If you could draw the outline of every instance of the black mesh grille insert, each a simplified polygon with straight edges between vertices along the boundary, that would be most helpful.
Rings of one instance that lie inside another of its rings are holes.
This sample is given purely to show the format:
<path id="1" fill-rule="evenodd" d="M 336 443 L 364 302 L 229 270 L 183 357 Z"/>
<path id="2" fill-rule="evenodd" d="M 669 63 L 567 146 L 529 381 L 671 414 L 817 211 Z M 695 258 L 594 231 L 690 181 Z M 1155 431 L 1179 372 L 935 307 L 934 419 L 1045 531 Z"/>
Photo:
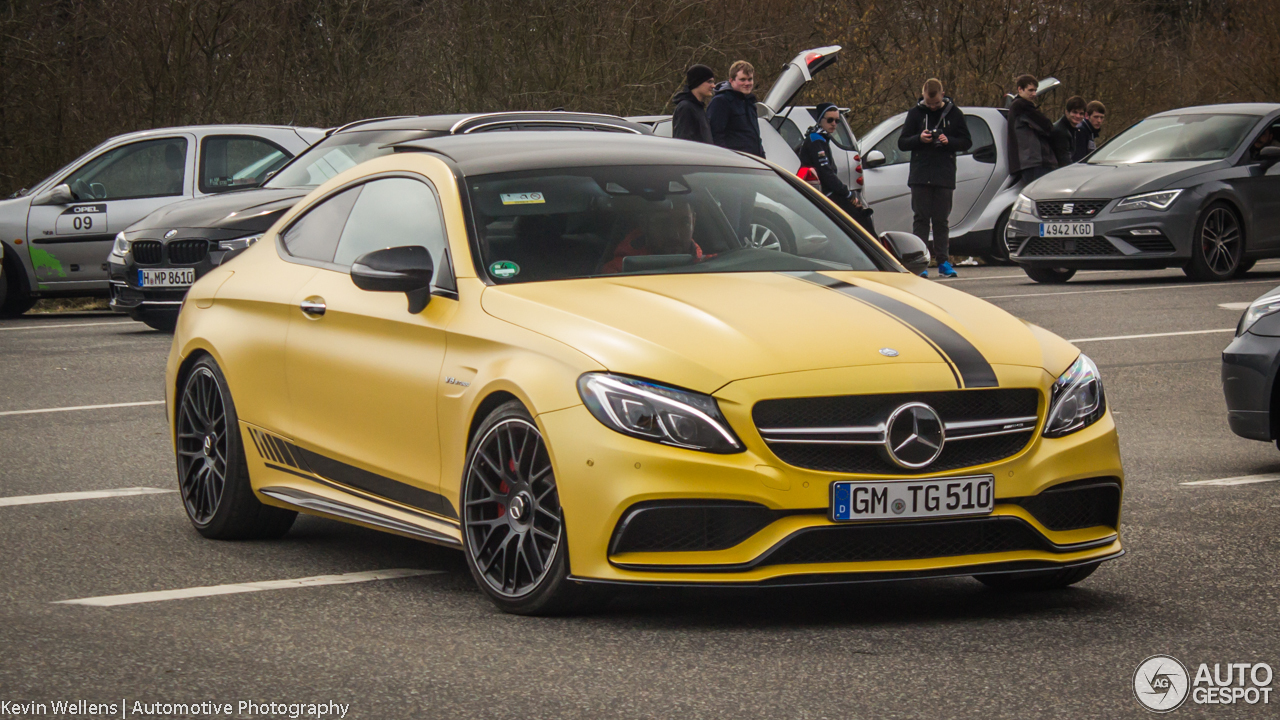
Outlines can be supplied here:
<path id="1" fill-rule="evenodd" d="M 162 259 L 162 244 L 157 241 L 134 241 L 130 246 L 135 262 L 139 264 L 150 265 L 156 265 L 161 263 Z"/>
<path id="2" fill-rule="evenodd" d="M 1040 201 L 1036 203 L 1039 217 L 1044 218 L 1058 218 L 1062 217 L 1087 218 L 1096 216 L 1110 201 L 1106 200 L 1075 200 L 1073 201 Z M 1065 206 L 1071 205 L 1069 209 Z"/>
<path id="3" fill-rule="evenodd" d="M 1079 256 L 1122 255 L 1121 251 L 1104 238 L 1100 237 L 1060 238 L 1048 238 L 1032 237 L 1017 255 L 1021 257 L 1036 256 Z"/>
<path id="4" fill-rule="evenodd" d="M 1102 526 L 1117 528 L 1121 498 L 1121 492 L 1118 482 L 1109 478 L 1071 483 L 1046 490 L 1034 496 L 1017 501 L 1043 525 L 1052 530 L 1061 531 Z"/>
<path id="5" fill-rule="evenodd" d="M 1149 236 L 1145 237 L 1138 237 L 1126 238 L 1126 242 L 1145 253 L 1172 253 L 1175 249 L 1171 241 L 1166 238 L 1157 236 Z"/>
<path id="6" fill-rule="evenodd" d="M 207 256 L 209 245 L 206 240 L 178 240 L 168 243 L 168 250 L 169 262 L 177 264 L 195 264 L 201 261 Z"/>
<path id="7" fill-rule="evenodd" d="M 1039 391 L 1029 388 L 1001 388 L 941 392 L 781 399 L 761 401 L 753 407 L 753 418 L 758 429 L 821 428 L 875 425 L 886 420 L 895 409 L 908 402 L 922 402 L 934 408 L 944 422 L 955 422 L 1038 416 Z M 844 445 L 811 443 L 769 443 L 770 449 L 784 462 L 794 466 L 821 471 L 887 475 L 898 475 L 940 472 L 998 461 L 1018 453 L 1033 439 L 1032 431 L 946 442 L 940 457 L 924 470 L 906 470 L 885 457 L 879 445 Z"/>
<path id="8" fill-rule="evenodd" d="M 993 517 L 987 518 L 920 523 L 832 526 L 810 529 L 794 535 L 763 560 L 762 565 L 804 564 L 918 559 L 1027 550 L 1052 550 L 1052 545 L 1028 524 L 1015 518 Z"/>
<path id="9" fill-rule="evenodd" d="M 708 551 L 726 549 L 738 544 L 786 513 L 774 511 L 756 503 L 725 501 L 660 501 L 651 503 L 641 503 L 628 509 L 615 531 L 610 553 L 637 552 Z"/>

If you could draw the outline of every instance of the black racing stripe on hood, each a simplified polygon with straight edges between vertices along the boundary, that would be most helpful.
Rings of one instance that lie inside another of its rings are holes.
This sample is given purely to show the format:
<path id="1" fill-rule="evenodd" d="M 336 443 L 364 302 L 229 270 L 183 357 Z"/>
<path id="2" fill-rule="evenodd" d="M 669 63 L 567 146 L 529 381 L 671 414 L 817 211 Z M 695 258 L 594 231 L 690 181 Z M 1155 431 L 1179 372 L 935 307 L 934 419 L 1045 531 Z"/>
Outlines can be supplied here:
<path id="1" fill-rule="evenodd" d="M 959 375 L 958 384 L 964 388 L 998 387 L 998 381 L 991 365 L 974 345 L 953 329 L 930 315 L 912 306 L 869 289 L 813 272 L 783 273 L 836 291 L 875 307 L 904 323 L 927 340 Z"/>

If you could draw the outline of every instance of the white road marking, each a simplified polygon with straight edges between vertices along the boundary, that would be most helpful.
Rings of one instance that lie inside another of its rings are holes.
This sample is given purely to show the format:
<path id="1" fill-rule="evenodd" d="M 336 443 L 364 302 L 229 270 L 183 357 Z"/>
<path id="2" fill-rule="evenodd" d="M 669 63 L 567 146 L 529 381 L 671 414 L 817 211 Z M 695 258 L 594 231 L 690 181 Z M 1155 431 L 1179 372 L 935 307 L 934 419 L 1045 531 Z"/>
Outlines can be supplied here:
<path id="1" fill-rule="evenodd" d="M 24 410 L 6 411 L 0 412 L 0 416 L 35 414 L 72 411 L 88 410 L 139 406 L 162 405 L 165 401 L 160 400 L 156 401 L 146 401 L 95 405 L 77 406 Z"/>
<path id="2" fill-rule="evenodd" d="M 1210 287 L 1227 288 L 1245 285 L 1265 283 L 1275 285 L 1275 279 L 1269 280 L 1243 281 L 1229 284 L 1217 283 L 1202 283 L 1119 288 L 1058 292 L 1031 293 L 990 296 L 975 296 L 981 299 L 997 299 L 1039 297 L 1048 297 L 1066 295 L 1091 294 L 1161 290 L 1193 289 Z"/>
<path id="3" fill-rule="evenodd" d="M 97 491 L 86 491 L 22 496 L 0 497 L 0 507 L 61 502 L 93 499 L 178 492 L 173 489 L 165 489 L 146 487 L 128 488 Z"/>
<path id="4" fill-rule="evenodd" d="M 103 607 L 165 601 L 170 600 L 272 590 L 354 583 L 438 574 L 444 571 L 412 569 L 388 569 L 382 570 L 308 577 L 294 579 L 230 584 L 128 594 L 95 597 L 58 601 L 53 604 L 71 604 Z"/>
<path id="5" fill-rule="evenodd" d="M 1238 311 L 1247 309 L 1251 304 L 1251 302 L 1236 302 L 1222 303 L 1218 304 L 1218 307 L 1228 310 L 1234 310 Z"/>
<path id="6" fill-rule="evenodd" d="M 971 277 L 966 277 L 951 279 L 947 282 L 983 281 L 987 280 L 1010 279 L 1030 279 L 1025 273 L 1017 273 L 1017 274 Z M 1126 270 L 1095 270 L 1093 271 L 1080 271 L 1076 273 L 1075 278 L 1086 275 L 1132 273 L 1142 271 Z M 1272 260 L 1268 261 L 1259 261 L 1256 266 L 1280 264 L 1280 260 Z"/>
<path id="7" fill-rule="evenodd" d="M 127 324 L 137 324 L 132 321 L 112 321 L 108 322 L 79 323 L 57 324 L 37 324 L 18 326 L 0 327 L 0 331 L 27 330 L 34 330 L 58 328 L 116 325 Z"/>
<path id="8" fill-rule="evenodd" d="M 1071 343 L 1077 343 L 1151 338 L 1192 335 L 1210 334 L 1230 332 L 1234 333 L 1236 328 L 1227 328 L 1225 329 L 1202 330 L 1128 335 L 1073 339 L 1067 341 Z"/>
<path id="9" fill-rule="evenodd" d="M 1280 473 L 1273 473 L 1269 474 L 1263 474 L 1194 481 L 1180 483 L 1180 485 L 1187 486 L 1229 486 L 1250 484 L 1280 481 Z"/>

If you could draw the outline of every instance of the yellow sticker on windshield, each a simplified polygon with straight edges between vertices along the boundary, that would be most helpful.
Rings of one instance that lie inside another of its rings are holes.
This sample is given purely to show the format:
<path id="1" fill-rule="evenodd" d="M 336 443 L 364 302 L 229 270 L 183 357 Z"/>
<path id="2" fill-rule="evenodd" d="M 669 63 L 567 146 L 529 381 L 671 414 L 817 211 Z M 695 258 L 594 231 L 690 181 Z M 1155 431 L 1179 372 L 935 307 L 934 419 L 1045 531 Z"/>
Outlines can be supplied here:
<path id="1" fill-rule="evenodd" d="M 529 192 L 525 193 L 507 193 L 499 194 L 503 205 L 542 204 L 546 203 L 543 194 L 539 192 Z"/>

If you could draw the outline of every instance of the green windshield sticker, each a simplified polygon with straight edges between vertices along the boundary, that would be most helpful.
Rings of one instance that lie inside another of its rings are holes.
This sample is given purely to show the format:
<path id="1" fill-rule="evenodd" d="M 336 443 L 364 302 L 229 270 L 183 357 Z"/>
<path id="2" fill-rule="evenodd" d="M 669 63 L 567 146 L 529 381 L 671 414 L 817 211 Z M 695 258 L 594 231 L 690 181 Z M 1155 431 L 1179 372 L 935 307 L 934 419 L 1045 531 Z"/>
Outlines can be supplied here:
<path id="1" fill-rule="evenodd" d="M 528 192 L 526 193 L 501 193 L 500 197 L 503 205 L 541 204 L 545 204 L 545 200 L 543 194 L 539 192 Z"/>
<path id="2" fill-rule="evenodd" d="M 489 268 L 490 274 L 496 278 L 505 279 L 513 277 L 521 271 L 519 267 L 516 263 L 509 261 L 498 261 L 491 264 Z"/>

